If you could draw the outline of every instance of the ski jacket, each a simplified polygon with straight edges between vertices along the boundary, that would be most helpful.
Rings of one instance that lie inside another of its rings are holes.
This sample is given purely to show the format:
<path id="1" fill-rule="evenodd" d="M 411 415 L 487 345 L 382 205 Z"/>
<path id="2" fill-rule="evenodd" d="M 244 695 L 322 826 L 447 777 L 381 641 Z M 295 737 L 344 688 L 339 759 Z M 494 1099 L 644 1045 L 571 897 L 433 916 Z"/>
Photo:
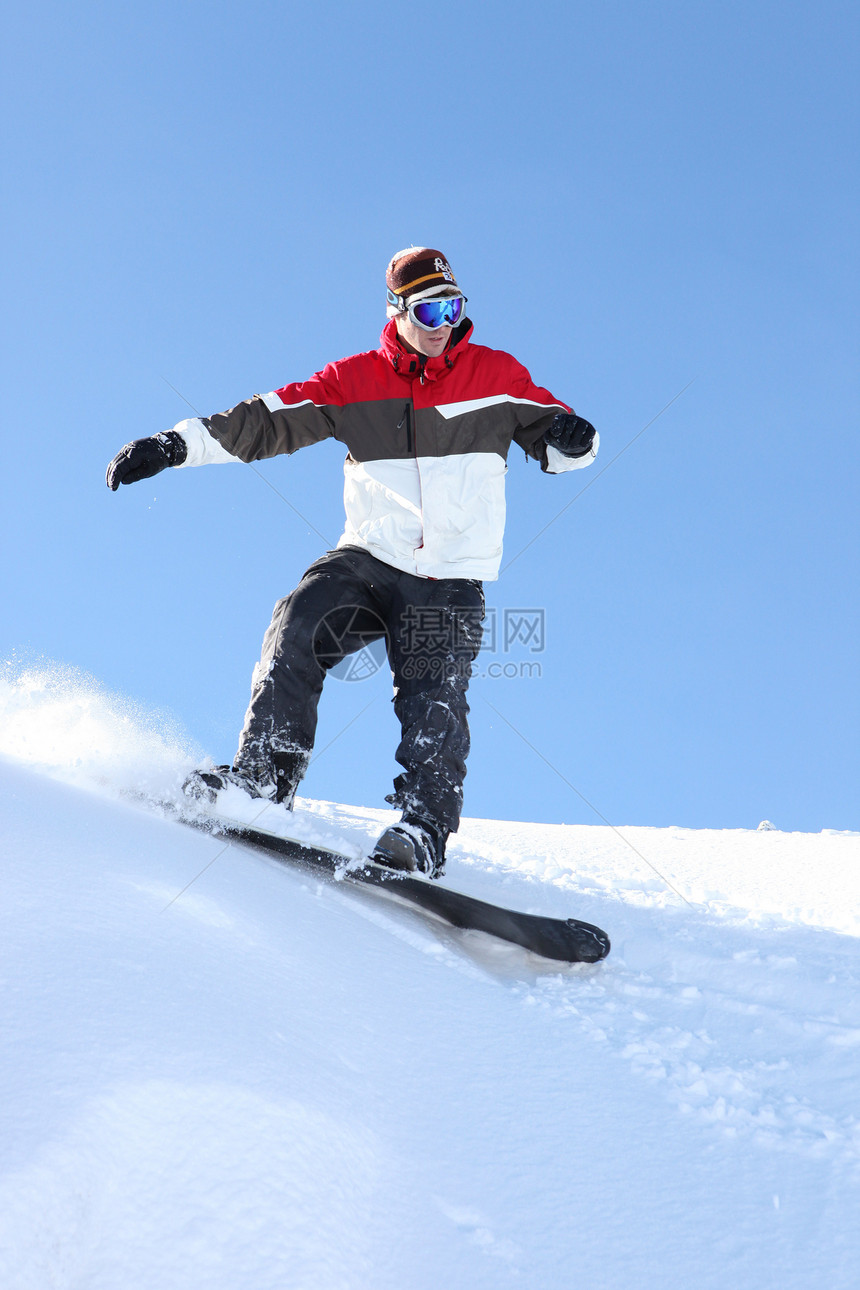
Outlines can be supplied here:
<path id="1" fill-rule="evenodd" d="M 344 502 L 347 524 L 337 546 L 358 545 L 393 567 L 420 576 L 437 578 L 496 579 L 501 561 L 505 513 L 504 479 L 508 449 L 515 441 L 550 474 L 588 465 L 595 459 L 598 443 L 582 458 L 568 458 L 545 444 L 542 436 L 558 412 L 570 412 L 568 405 L 533 383 L 526 369 L 507 353 L 471 344 L 472 324 L 466 319 L 455 331 L 447 351 L 438 358 L 425 358 L 404 348 L 392 319 L 382 332 L 380 348 L 331 363 L 309 379 L 252 398 L 221 414 L 185 420 L 175 427 L 189 447 L 185 466 L 235 460 L 254 462 L 334 437 L 346 446 Z"/>

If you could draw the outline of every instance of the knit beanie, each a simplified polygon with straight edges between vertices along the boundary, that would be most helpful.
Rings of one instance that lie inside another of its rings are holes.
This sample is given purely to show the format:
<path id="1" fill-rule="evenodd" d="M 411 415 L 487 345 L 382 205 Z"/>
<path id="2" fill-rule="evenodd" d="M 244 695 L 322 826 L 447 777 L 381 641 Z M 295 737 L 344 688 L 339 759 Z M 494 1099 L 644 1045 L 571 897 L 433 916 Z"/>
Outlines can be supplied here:
<path id="1" fill-rule="evenodd" d="M 402 302 L 402 306 L 430 297 L 442 294 L 458 294 L 460 290 L 453 273 L 445 257 L 438 250 L 424 247 L 411 247 L 397 253 L 390 261 L 386 271 L 386 287 Z M 400 312 L 397 305 L 389 302 L 387 312 L 390 317 Z"/>

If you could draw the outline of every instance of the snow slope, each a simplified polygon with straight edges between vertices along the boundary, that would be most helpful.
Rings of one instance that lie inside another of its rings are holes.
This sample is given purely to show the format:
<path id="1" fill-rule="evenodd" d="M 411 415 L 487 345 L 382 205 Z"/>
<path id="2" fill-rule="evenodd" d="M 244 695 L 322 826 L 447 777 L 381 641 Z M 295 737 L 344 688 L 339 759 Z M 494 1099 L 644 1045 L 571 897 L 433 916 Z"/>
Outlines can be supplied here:
<path id="1" fill-rule="evenodd" d="M 198 754 L 164 726 L 73 677 L 30 674 L 0 681 L 0 873 L 2 877 L 2 1176 L 0 1180 L 0 1286 L 12 1288 L 170 1288 L 511 1287 L 690 1290 L 814 1287 L 851 1290 L 860 1283 L 860 1002 L 860 836 L 569 827 L 467 820 L 451 849 L 448 882 L 477 895 L 546 914 L 574 914 L 608 928 L 614 951 L 604 964 L 561 969 L 480 937 L 447 931 L 368 892 L 326 885 L 223 841 L 192 833 L 116 798 L 131 783 L 166 792 Z M 391 813 L 303 801 L 302 828 L 365 847 Z"/>

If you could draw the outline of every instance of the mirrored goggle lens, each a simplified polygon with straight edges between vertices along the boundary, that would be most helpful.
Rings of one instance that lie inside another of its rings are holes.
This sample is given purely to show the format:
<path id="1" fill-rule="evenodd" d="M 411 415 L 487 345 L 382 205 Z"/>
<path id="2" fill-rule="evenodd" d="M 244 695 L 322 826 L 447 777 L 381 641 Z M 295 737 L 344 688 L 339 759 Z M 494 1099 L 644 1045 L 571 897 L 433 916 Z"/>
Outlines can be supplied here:
<path id="1" fill-rule="evenodd" d="M 409 311 L 415 321 L 425 328 L 430 329 L 435 329 L 444 325 L 457 325 L 463 314 L 464 300 L 462 296 L 424 300 L 410 307 Z"/>

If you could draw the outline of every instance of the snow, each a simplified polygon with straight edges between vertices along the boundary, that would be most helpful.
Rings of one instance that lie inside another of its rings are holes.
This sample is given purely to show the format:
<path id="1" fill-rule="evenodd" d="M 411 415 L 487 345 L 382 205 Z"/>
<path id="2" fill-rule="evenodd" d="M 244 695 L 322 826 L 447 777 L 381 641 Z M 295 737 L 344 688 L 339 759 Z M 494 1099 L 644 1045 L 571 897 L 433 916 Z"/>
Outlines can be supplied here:
<path id="1" fill-rule="evenodd" d="M 170 793 L 201 753 L 159 715 L 143 713 L 77 675 L 43 670 L 0 678 L 0 790 L 2 794 L 2 1175 L 0 1179 L 0 1285 L 17 1290 L 139 1288 L 493 1287 L 784 1290 L 809 1286 L 854 1290 L 860 1265 L 860 1133 L 856 1080 L 860 1055 L 860 835 L 592 827 L 467 820 L 452 845 L 446 882 L 476 895 L 535 912 L 578 916 L 608 929 L 614 948 L 604 964 L 560 968 L 479 936 L 450 931 L 367 891 L 328 885 L 217 838 L 195 833 L 119 797 L 125 787 Z M 368 846 L 391 812 L 304 800 L 297 815 L 306 836 L 334 840 L 347 855 Z"/>

